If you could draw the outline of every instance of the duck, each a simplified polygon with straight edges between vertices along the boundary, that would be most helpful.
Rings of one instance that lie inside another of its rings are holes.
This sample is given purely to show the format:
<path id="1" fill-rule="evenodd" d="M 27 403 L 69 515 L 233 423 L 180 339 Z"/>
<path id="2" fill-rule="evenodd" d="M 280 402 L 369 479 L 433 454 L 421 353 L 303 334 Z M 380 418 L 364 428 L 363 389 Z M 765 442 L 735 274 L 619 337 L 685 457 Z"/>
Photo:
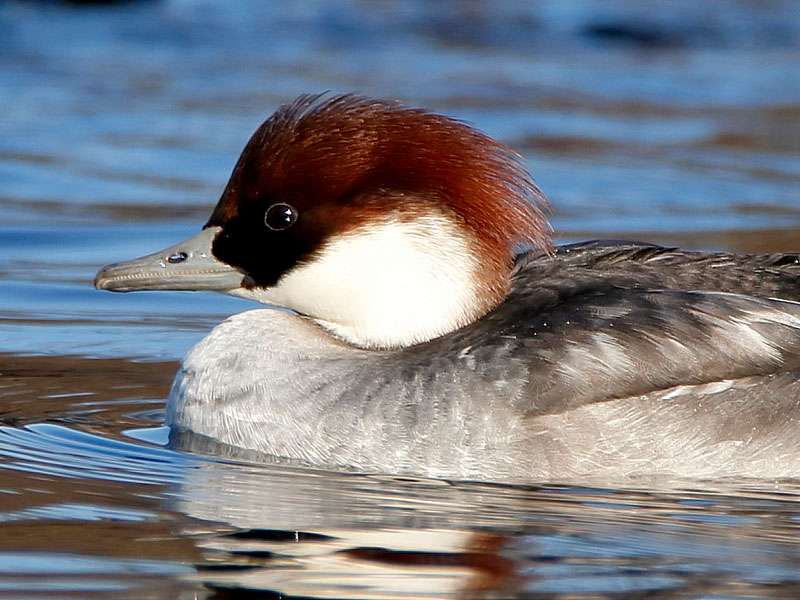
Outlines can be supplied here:
<path id="1" fill-rule="evenodd" d="M 117 292 L 144 290 L 218 291 L 266 305 L 228 317 L 186 354 L 167 399 L 166 422 L 172 432 L 316 468 L 452 479 L 535 482 L 660 477 L 713 479 L 733 477 L 786 478 L 800 476 L 800 254 L 741 254 L 691 251 L 634 241 L 598 240 L 557 246 L 549 222 L 550 204 L 515 151 L 460 120 L 388 99 L 307 94 L 277 109 L 249 138 L 207 223 L 195 237 L 148 256 L 103 267 L 95 277 L 95 288 Z"/>

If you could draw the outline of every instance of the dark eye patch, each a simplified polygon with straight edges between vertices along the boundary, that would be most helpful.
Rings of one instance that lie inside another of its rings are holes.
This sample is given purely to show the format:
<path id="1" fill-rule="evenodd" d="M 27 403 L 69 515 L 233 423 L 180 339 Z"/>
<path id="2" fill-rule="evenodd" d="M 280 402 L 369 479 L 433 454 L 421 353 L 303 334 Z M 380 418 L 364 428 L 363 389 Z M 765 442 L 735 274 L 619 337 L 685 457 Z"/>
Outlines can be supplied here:
<path id="1" fill-rule="evenodd" d="M 272 205 L 265 211 L 264 218 L 264 224 L 270 229 L 274 231 L 282 231 L 287 229 L 293 225 L 298 219 L 298 211 L 290 205 L 285 203 L 277 203 Z"/>
<path id="2" fill-rule="evenodd" d="M 211 250 L 215 257 L 225 263 L 235 267 L 248 276 L 251 287 L 267 287 L 275 285 L 281 276 L 304 259 L 320 244 L 323 233 L 312 226 L 313 219 L 299 219 L 299 211 L 291 205 L 284 203 L 275 203 L 265 207 L 254 202 L 249 204 L 243 204 L 238 215 L 219 224 L 222 229 L 215 239 Z"/>

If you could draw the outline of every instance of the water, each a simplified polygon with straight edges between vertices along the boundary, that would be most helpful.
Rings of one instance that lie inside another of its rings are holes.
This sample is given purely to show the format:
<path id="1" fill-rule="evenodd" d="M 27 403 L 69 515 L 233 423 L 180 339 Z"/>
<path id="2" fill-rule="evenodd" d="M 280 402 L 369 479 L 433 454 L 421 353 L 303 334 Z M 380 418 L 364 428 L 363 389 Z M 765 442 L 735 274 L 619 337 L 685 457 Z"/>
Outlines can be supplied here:
<path id="1" fill-rule="evenodd" d="M 107 5 L 7 1 L 0 4 L 0 507 L 0 598 L 221 598 L 243 597 L 396 598 L 486 597 L 567 598 L 792 598 L 800 596 L 800 489 L 794 482 L 632 482 L 625 489 L 558 485 L 511 486 L 316 472 L 167 447 L 162 421 L 165 396 L 181 355 L 225 316 L 252 306 L 243 301 L 206 294 L 146 293 L 122 296 L 96 292 L 89 285 L 97 266 L 162 248 L 195 232 L 206 219 L 248 134 L 279 104 L 302 92 L 349 91 L 400 98 L 462 117 L 523 151 L 538 181 L 557 206 L 555 222 L 561 240 L 619 237 L 746 252 L 800 250 L 800 14 L 794 1 L 671 1 L 668 8 L 637 2 L 388 2 L 222 3 L 205 0 L 144 1 Z"/>

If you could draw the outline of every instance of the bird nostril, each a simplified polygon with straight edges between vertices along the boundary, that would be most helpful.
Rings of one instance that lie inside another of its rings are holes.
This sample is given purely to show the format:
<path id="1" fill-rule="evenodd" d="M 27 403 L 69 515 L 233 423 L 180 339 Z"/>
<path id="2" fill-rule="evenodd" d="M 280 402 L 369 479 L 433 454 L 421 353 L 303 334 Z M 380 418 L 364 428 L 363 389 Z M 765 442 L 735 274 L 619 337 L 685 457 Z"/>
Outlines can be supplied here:
<path id="1" fill-rule="evenodd" d="M 175 264 L 180 263 L 184 261 L 188 258 L 188 254 L 184 252 L 178 252 L 167 257 L 166 260 L 171 264 Z"/>

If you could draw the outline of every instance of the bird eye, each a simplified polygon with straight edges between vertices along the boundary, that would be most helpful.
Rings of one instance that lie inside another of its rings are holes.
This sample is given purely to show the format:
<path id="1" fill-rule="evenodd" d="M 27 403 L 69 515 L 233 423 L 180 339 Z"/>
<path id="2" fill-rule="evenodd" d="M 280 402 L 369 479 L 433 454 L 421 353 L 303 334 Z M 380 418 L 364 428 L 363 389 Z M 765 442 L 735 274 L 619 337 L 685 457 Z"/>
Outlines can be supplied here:
<path id="1" fill-rule="evenodd" d="M 297 210 L 289 204 L 283 203 L 277 203 L 272 205 L 265 211 L 264 222 L 267 227 L 272 230 L 277 231 L 285 230 L 291 226 L 297 221 L 298 215 Z"/>

